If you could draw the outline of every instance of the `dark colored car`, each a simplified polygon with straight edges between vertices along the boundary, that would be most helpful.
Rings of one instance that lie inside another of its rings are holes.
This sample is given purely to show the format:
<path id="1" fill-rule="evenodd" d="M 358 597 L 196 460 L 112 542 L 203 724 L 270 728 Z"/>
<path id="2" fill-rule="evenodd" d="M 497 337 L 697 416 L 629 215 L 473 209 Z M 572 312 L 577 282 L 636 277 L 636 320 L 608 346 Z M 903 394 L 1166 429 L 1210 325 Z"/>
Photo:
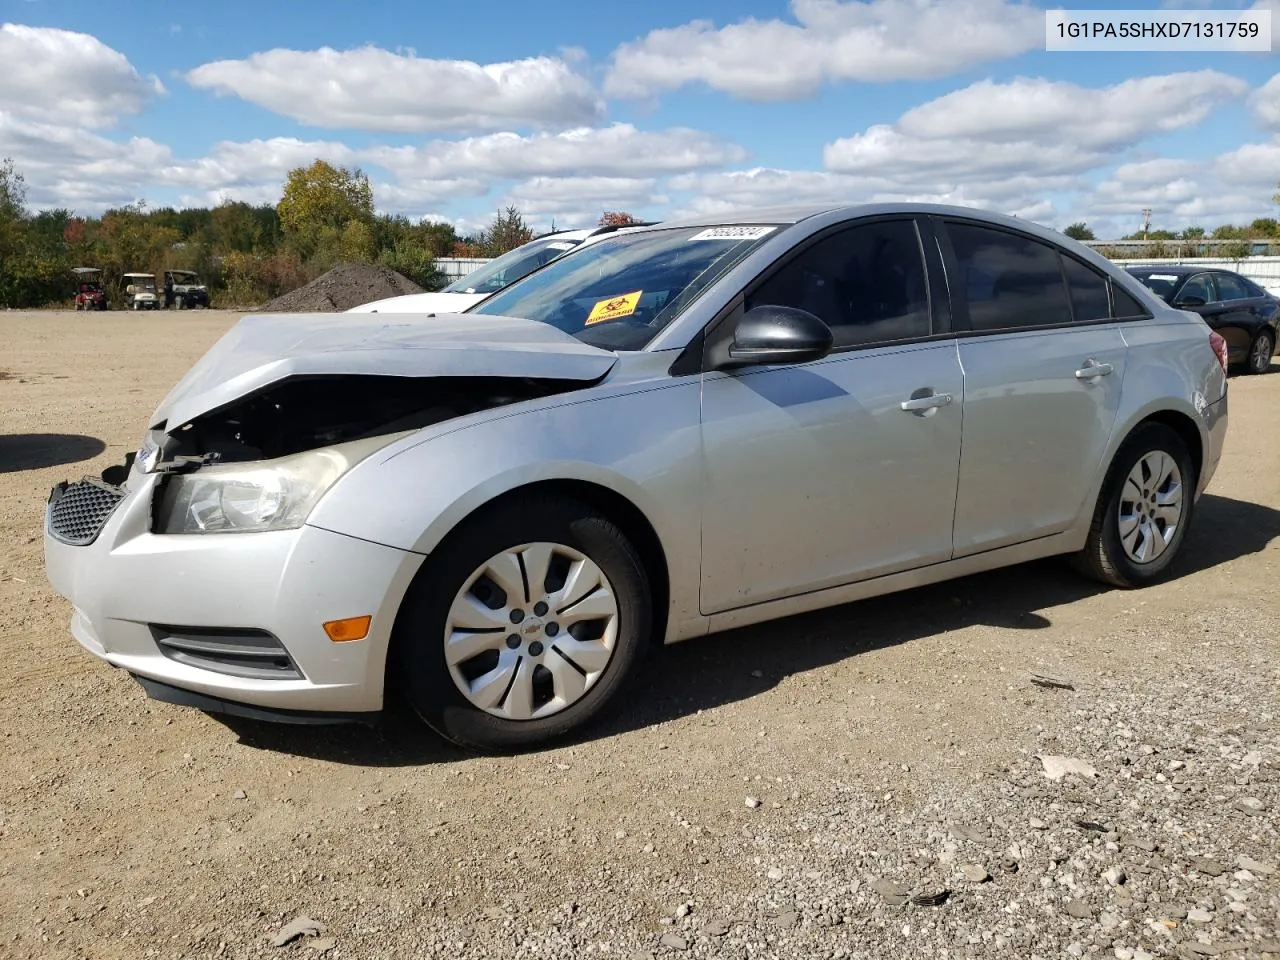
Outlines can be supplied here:
<path id="1" fill-rule="evenodd" d="M 1229 362 L 1255 374 L 1266 372 L 1277 347 L 1277 331 L 1280 326 L 1280 300 L 1249 279 L 1231 271 L 1190 266 L 1130 266 L 1125 269 L 1173 307 L 1196 312 L 1227 341 Z"/>

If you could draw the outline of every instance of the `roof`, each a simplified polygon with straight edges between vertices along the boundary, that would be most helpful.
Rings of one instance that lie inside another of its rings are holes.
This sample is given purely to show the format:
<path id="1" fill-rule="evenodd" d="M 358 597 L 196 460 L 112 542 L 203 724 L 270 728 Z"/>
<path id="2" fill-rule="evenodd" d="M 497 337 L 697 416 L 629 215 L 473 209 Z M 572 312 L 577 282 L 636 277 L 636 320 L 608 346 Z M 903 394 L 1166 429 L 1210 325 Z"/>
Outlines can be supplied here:
<path id="1" fill-rule="evenodd" d="M 122 274 L 123 277 L 147 277 L 154 278 L 155 274 L 151 273 L 131 272 Z"/>
<path id="2" fill-rule="evenodd" d="M 656 225 L 653 229 L 759 223 L 793 224 L 822 214 L 837 214 L 848 218 L 879 215 L 927 215 L 975 218 L 1052 238 L 1060 244 L 1064 239 L 1062 235 L 1043 225 L 990 210 L 974 207 L 923 202 L 894 201 L 890 202 L 863 202 L 791 205 L 734 209 L 714 214 L 675 220 L 668 220 Z"/>
<path id="3" fill-rule="evenodd" d="M 101 268 L 83 267 L 72 268 L 72 272 L 78 274 L 100 273 L 102 272 Z"/>
<path id="4" fill-rule="evenodd" d="M 1124 264 L 1123 268 L 1131 273 L 1136 271 L 1166 273 L 1172 275 L 1182 276 L 1194 272 L 1202 272 L 1208 268 L 1197 265 L 1144 264 Z"/>

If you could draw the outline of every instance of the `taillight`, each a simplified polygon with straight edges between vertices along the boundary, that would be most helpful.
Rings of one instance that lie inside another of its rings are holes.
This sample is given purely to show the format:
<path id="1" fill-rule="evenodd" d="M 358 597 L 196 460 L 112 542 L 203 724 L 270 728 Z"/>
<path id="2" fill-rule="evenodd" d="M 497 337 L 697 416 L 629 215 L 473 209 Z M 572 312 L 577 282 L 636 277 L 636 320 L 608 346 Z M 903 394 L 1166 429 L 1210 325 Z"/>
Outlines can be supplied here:
<path id="1" fill-rule="evenodd" d="M 1209 341 L 1212 348 L 1225 375 L 1228 371 L 1228 349 L 1226 339 L 1215 331 L 1211 331 Z"/>

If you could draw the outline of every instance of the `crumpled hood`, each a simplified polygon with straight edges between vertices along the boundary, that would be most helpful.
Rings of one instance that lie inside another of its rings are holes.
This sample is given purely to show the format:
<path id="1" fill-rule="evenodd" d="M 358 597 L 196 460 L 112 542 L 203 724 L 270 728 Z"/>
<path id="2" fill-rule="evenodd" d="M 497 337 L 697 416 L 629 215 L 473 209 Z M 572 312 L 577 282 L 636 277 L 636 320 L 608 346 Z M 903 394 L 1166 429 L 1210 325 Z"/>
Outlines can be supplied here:
<path id="1" fill-rule="evenodd" d="M 488 294 L 477 294 L 434 292 L 425 292 L 417 294 L 407 294 L 370 302 L 352 308 L 345 312 L 354 313 L 368 313 L 372 312 L 385 313 L 454 313 L 459 312 L 487 298 Z"/>
<path id="2" fill-rule="evenodd" d="M 237 323 L 181 378 L 158 407 L 149 424 L 154 428 L 164 420 L 169 431 L 254 391 L 290 377 L 343 374 L 418 377 L 519 377 L 590 381 L 603 377 L 617 361 L 617 354 L 584 343 L 550 325 L 517 318 L 481 315 L 398 316 L 384 320 L 365 314 L 280 314 L 247 316 Z"/>

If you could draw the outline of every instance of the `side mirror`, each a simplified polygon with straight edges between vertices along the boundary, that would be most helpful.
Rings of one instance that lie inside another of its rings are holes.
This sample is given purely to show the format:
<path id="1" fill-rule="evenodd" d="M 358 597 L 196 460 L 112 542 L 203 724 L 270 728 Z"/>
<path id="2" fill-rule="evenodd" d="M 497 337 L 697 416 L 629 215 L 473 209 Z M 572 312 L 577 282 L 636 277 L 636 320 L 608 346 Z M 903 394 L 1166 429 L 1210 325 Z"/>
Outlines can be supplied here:
<path id="1" fill-rule="evenodd" d="M 1176 307 L 1183 308 L 1204 306 L 1206 302 L 1203 298 L 1195 296 L 1188 296 L 1178 298 L 1173 305 Z"/>
<path id="2" fill-rule="evenodd" d="M 832 349 L 833 332 L 818 316 L 797 308 L 765 304 L 753 308 L 742 315 L 727 350 L 727 358 L 715 366 L 720 369 L 751 365 L 800 363 L 822 358 Z"/>

